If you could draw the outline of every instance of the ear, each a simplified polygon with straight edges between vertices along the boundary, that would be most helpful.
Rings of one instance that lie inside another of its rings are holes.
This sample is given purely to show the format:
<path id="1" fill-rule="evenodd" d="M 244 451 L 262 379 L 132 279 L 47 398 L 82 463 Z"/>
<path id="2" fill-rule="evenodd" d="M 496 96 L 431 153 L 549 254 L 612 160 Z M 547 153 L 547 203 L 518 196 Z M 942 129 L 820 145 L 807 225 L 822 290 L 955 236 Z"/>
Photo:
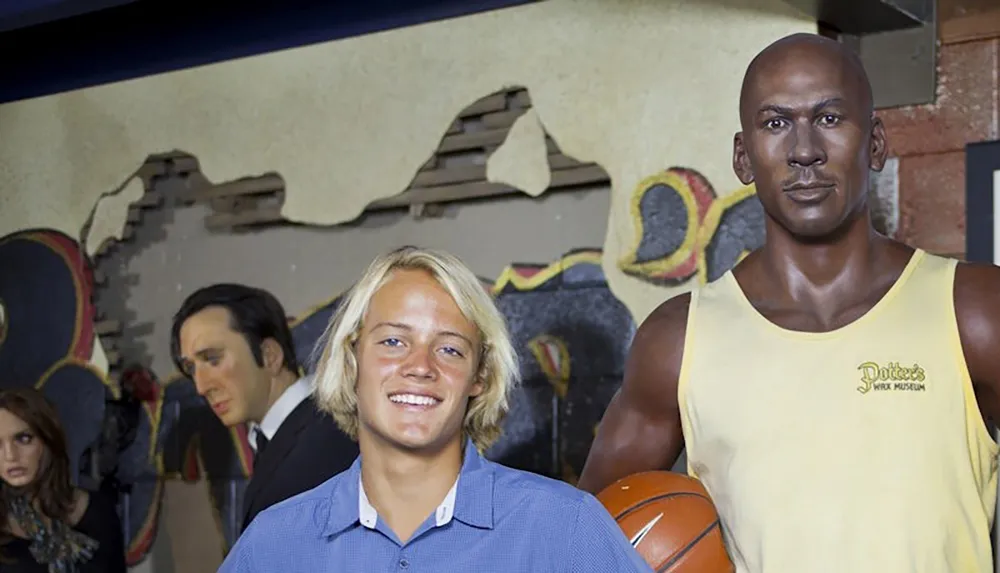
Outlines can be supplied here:
<path id="1" fill-rule="evenodd" d="M 284 353 L 281 347 L 276 340 L 272 338 L 268 338 L 263 341 L 262 346 L 262 355 L 264 364 L 264 368 L 268 370 L 273 375 L 279 374 L 284 364 Z"/>
<path id="2" fill-rule="evenodd" d="M 884 126 L 880 118 L 873 116 L 872 123 L 872 128 L 870 138 L 870 166 L 873 171 L 880 172 L 883 168 L 887 159 L 888 150 L 887 137 Z"/>
<path id="3" fill-rule="evenodd" d="M 735 173 L 739 179 L 744 185 L 748 185 L 754 182 L 754 178 L 749 159 L 745 146 L 742 132 L 737 132 L 734 137 L 733 164 L 733 168 Z"/>
<path id="4" fill-rule="evenodd" d="M 474 383 L 473 383 L 469 393 L 470 398 L 480 396 L 484 392 L 485 388 L 485 383 L 483 380 L 481 373 L 477 373 Z"/>

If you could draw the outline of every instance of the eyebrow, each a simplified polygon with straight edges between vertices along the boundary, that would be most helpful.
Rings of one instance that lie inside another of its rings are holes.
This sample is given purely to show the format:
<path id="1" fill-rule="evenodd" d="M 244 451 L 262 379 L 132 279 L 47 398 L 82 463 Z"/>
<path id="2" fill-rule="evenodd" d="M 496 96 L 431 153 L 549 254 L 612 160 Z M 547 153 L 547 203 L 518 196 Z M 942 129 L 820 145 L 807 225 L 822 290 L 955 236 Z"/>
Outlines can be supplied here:
<path id="1" fill-rule="evenodd" d="M 192 356 L 198 358 L 205 359 L 209 354 L 221 351 L 221 347 L 215 346 L 207 346 L 196 351 L 192 353 Z M 190 362 L 192 359 L 184 355 L 178 357 L 179 361 L 184 362 Z"/>
<path id="2" fill-rule="evenodd" d="M 408 332 L 413 330 L 411 326 L 401 323 L 385 321 L 375 324 L 372 328 L 372 332 L 383 327 L 390 327 L 408 331 Z M 473 342 L 466 336 L 455 331 L 447 330 L 437 332 L 438 335 L 441 335 L 455 337 L 462 339 L 471 346 L 474 346 Z"/>
<path id="3" fill-rule="evenodd" d="M 769 104 L 762 107 L 757 111 L 758 115 L 770 111 L 782 115 L 793 115 L 795 111 L 791 108 L 775 104 Z M 844 99 L 840 97 L 832 97 L 821 100 L 812 106 L 812 112 L 815 113 L 826 107 L 840 105 L 844 105 Z"/>

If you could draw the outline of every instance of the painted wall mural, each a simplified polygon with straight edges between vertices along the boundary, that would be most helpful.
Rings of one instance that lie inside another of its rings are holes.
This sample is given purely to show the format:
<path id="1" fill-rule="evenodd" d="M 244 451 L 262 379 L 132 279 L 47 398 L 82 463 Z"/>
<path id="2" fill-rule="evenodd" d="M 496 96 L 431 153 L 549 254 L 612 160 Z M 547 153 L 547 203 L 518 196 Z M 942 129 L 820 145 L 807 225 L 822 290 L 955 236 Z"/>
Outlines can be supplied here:
<path id="1" fill-rule="evenodd" d="M 44 388 L 65 417 L 78 476 L 89 485 L 118 488 L 130 564 L 140 563 L 150 550 L 155 535 L 165 480 L 205 481 L 226 549 L 235 541 L 244 487 L 252 471 L 252 456 L 245 430 L 223 428 L 189 380 L 174 374 L 162 378 L 142 365 L 125 366 L 116 386 L 88 362 L 96 331 L 106 328 L 91 303 L 94 283 L 91 262 L 76 242 L 58 231 L 17 232 L 0 241 L 0 266 L 18 270 L 0 277 L 0 333 L 0 371 L 13 373 L 2 385 L 31 384 Z M 522 384 L 515 394 L 503 437 L 486 455 L 502 463 L 574 483 L 582 469 L 601 415 L 621 382 L 627 351 L 637 325 L 625 305 L 610 292 L 598 249 L 580 249 L 548 264 L 511 264 L 493 281 L 484 280 L 508 321 L 521 361 Z M 716 278 L 763 238 L 763 218 L 751 187 L 719 199 L 703 175 L 690 168 L 672 168 L 645 179 L 633 195 L 633 214 L 639 234 L 633 250 L 620 262 L 622 270 L 654 284 L 677 285 Z M 297 353 L 304 364 L 311 364 L 314 348 L 339 300 L 337 296 L 291 320 Z"/>
<path id="2" fill-rule="evenodd" d="M 634 190 L 628 205 L 636 234 L 632 246 L 619 261 L 617 266 L 627 275 L 661 286 L 680 286 L 694 278 L 702 284 L 719 278 L 749 252 L 761 246 L 764 240 L 764 213 L 753 186 L 746 186 L 719 198 L 710 182 L 699 172 L 691 168 L 673 167 L 642 180 Z"/>
<path id="3" fill-rule="evenodd" d="M 105 376 L 90 363 L 95 340 L 94 309 L 91 300 L 93 282 L 89 266 L 74 240 L 61 233 L 36 230 L 17 232 L 0 240 L 0 308 L 0 369 L 4 386 L 31 386 L 42 390 L 53 403 L 65 423 L 75 430 L 67 435 L 72 473 L 94 483 L 101 481 L 93 462 L 99 452 L 96 448 L 103 430 L 106 401 L 116 398 L 115 388 L 105 385 Z"/>
<path id="4" fill-rule="evenodd" d="M 130 564 L 143 562 L 155 538 L 165 480 L 205 482 L 226 550 L 235 541 L 244 487 L 252 471 L 252 455 L 244 428 L 228 429 L 222 426 L 190 381 L 174 373 L 162 378 L 144 366 L 126 363 L 115 383 L 92 364 L 95 337 L 122 327 L 107 324 L 93 304 L 95 270 L 78 243 L 58 230 L 20 231 L 0 239 L 0 268 L 11 269 L 0 277 L 0 387 L 30 385 L 41 388 L 57 407 L 67 428 L 74 471 L 81 486 L 117 489 Z M 574 483 L 581 471 L 602 413 L 621 383 L 627 351 L 637 326 L 628 309 L 609 289 L 600 249 L 580 249 L 547 264 L 511 264 L 494 280 L 484 280 L 509 324 L 521 362 L 522 384 L 516 392 L 502 438 L 486 455 L 504 464 Z M 751 185 L 719 198 L 705 176 L 692 168 L 672 167 L 642 180 L 632 196 L 631 211 L 637 233 L 632 247 L 618 263 L 621 270 L 650 284 L 681 287 L 715 280 L 764 240 L 763 211 Z M 302 364 L 311 364 L 315 347 L 339 301 L 339 295 L 290 320 L 298 356 Z"/>
<path id="5" fill-rule="evenodd" d="M 128 366 L 122 372 L 119 389 L 88 363 L 95 327 L 90 262 L 74 241 L 56 231 L 18 232 L 0 241 L 0 265 L 19 271 L 0 280 L 4 337 L 0 346 L 0 371 L 11 373 L 3 378 L 2 387 L 30 384 L 42 388 L 59 409 L 70 440 L 76 476 L 83 486 L 117 488 L 130 565 L 142 561 L 153 543 L 165 479 L 206 480 L 227 548 L 235 541 L 244 486 L 252 471 L 252 457 L 245 430 L 223 428 L 189 380 L 175 375 L 160 382 L 155 374 L 142 366 Z M 620 381 L 626 351 L 635 327 L 626 308 L 609 292 L 600 264 L 601 251 L 584 249 L 549 265 L 512 265 L 495 282 L 487 281 L 510 324 L 522 361 L 523 386 L 515 394 L 505 436 L 487 455 L 513 466 L 573 481 L 580 471 L 590 444 L 573 438 L 578 435 L 592 436 L 593 427 Z M 308 364 L 314 346 L 340 299 L 336 298 L 292 321 L 297 353 Z"/>

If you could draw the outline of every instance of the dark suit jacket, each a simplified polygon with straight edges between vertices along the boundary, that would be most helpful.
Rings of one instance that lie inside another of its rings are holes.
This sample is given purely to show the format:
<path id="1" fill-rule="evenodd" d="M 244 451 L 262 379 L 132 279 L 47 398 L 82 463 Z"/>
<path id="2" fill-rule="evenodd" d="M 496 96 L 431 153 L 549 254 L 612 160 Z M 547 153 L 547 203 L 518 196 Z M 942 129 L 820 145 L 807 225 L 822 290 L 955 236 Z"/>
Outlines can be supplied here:
<path id="1" fill-rule="evenodd" d="M 349 468 L 359 454 L 358 445 L 340 431 L 332 417 L 318 410 L 311 397 L 304 400 L 288 415 L 255 463 L 252 477 L 244 493 L 241 533 L 246 529 L 257 514 L 272 505 L 315 487 L 337 474 Z"/>

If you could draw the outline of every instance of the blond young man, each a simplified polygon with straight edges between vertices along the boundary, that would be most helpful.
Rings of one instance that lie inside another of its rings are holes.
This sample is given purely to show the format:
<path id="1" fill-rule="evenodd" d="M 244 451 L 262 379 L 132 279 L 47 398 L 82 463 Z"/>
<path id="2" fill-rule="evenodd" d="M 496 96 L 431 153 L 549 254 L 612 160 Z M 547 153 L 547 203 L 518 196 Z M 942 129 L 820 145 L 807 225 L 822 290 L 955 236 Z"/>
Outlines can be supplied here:
<path id="1" fill-rule="evenodd" d="M 221 572 L 279 571 L 286 573 L 391 571 L 424 572 L 644 572 L 651 571 L 595 498 L 567 484 L 489 462 L 481 453 L 499 437 L 511 390 L 517 382 L 517 360 L 502 316 L 474 274 L 453 255 L 406 247 L 377 258 L 347 296 L 329 325 L 317 371 L 317 401 L 346 433 L 358 440 L 361 454 L 351 468 L 319 486 L 262 512 L 228 555 Z"/>

